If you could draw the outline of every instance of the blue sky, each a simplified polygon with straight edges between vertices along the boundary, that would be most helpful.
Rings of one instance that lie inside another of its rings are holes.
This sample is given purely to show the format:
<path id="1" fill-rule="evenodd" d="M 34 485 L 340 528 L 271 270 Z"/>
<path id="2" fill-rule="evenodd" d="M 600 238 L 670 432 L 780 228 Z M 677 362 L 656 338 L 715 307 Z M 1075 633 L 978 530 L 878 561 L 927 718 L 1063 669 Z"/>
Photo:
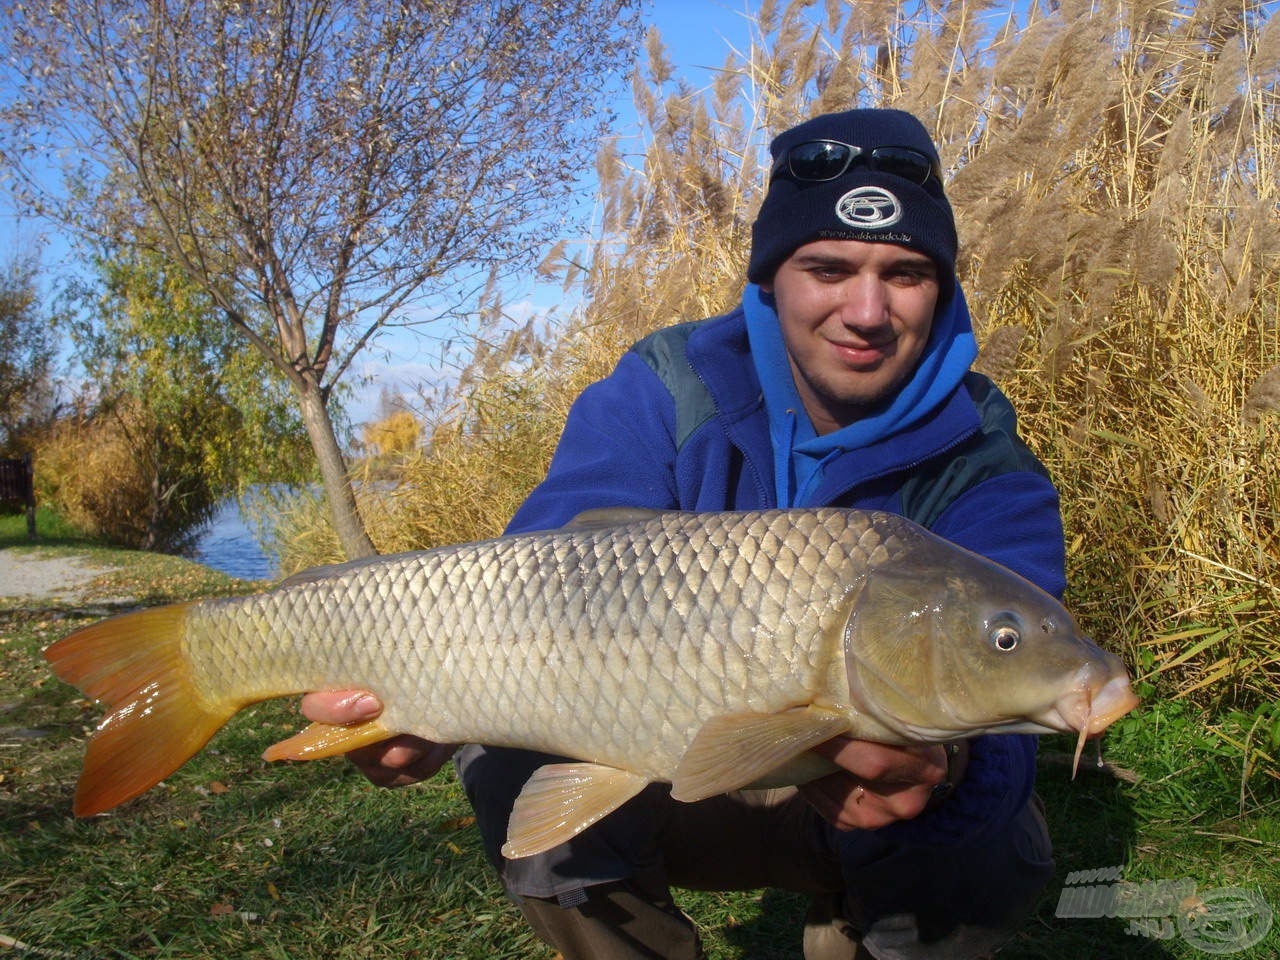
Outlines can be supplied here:
<path id="1" fill-rule="evenodd" d="M 749 13 L 759 8 L 759 0 L 653 0 L 646 21 L 658 28 L 678 75 L 699 88 L 710 81 L 713 69 L 724 61 L 731 44 L 740 50 L 749 40 Z M 377 347 L 366 352 L 361 370 L 373 381 L 357 388 L 356 400 L 348 405 L 351 418 L 356 424 L 373 416 L 383 384 L 412 396 L 418 383 L 440 379 L 447 375 L 438 364 L 440 345 L 436 335 L 424 340 L 412 332 L 394 331 L 385 336 Z M 66 238 L 54 228 L 38 220 L 18 215 L 7 195 L 0 192 L 0 264 L 8 265 L 16 254 L 26 256 L 38 249 L 42 285 L 46 290 L 74 259 Z M 548 289 L 534 290 L 531 283 L 528 290 L 512 289 L 508 296 L 508 311 L 517 315 L 545 311 L 555 301 L 556 294 Z M 621 119 L 620 133 L 628 133 L 628 119 L 632 114 L 628 89 L 624 87 L 623 100 L 615 105 Z M 594 198 L 591 182 L 582 185 L 582 202 L 588 209 Z"/>
<path id="2" fill-rule="evenodd" d="M 658 28 L 678 71 L 694 80 L 692 67 L 716 67 L 723 63 L 730 45 L 739 50 L 744 48 L 749 38 L 749 18 L 762 4 L 746 0 L 653 0 L 652 11 L 647 20 Z"/>
<path id="3" fill-rule="evenodd" d="M 645 22 L 657 27 L 677 75 L 696 87 L 707 86 L 731 49 L 743 50 L 750 41 L 751 15 L 761 6 L 757 0 L 653 0 Z M 363 373 L 371 382 L 358 388 L 356 401 L 347 405 L 350 417 L 355 424 L 376 417 L 378 399 L 384 387 L 402 391 L 411 402 L 418 386 L 446 380 L 451 373 L 439 365 L 440 338 L 448 335 L 446 330 L 431 331 L 427 337 L 408 331 L 389 332 L 375 348 L 366 352 L 363 364 L 354 372 Z M 527 290 L 510 289 L 504 308 L 513 321 L 547 312 L 559 305 L 561 292 L 556 284 L 535 288 L 532 283 Z M 620 117 L 618 133 L 625 135 L 635 130 L 629 88 L 615 107 Z M 594 201 L 594 186 L 588 181 L 581 186 L 581 202 L 587 210 Z"/>

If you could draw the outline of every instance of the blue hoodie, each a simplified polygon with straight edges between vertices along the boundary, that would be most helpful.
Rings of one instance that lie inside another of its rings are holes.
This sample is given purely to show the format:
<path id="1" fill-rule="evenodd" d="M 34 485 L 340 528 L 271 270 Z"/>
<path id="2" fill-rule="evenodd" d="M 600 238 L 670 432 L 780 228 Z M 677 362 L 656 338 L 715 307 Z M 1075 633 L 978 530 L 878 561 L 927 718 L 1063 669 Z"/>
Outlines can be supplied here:
<path id="1" fill-rule="evenodd" d="M 835 432 L 819 436 L 804 410 L 791 370 L 772 296 L 753 283 L 744 292 L 743 307 L 755 370 L 761 381 L 774 451 L 774 477 L 777 503 L 781 506 L 806 506 L 827 465 L 840 454 L 887 439 L 933 413 L 961 384 L 978 353 L 966 302 L 958 284 L 932 323 L 929 339 L 910 379 L 900 387 L 889 403 Z"/>

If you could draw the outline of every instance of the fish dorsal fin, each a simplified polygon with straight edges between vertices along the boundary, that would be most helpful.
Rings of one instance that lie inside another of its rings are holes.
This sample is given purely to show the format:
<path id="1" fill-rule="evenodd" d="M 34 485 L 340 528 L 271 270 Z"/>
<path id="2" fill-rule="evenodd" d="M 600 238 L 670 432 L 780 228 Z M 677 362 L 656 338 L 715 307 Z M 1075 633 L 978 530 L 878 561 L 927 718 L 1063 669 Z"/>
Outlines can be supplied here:
<path id="1" fill-rule="evenodd" d="M 284 589 L 321 582 L 347 575 L 375 563 L 385 562 L 388 558 L 384 556 L 375 556 L 350 561 L 308 568 L 295 573 L 284 579 L 277 585 L 277 589 Z"/>
<path id="2" fill-rule="evenodd" d="M 670 511 L 648 508 L 622 506 L 590 509 L 579 513 L 564 526 L 564 530 L 587 530 L 611 528 L 626 524 L 646 521 Z"/>
<path id="3" fill-rule="evenodd" d="M 379 554 L 347 561 L 313 567 L 299 571 L 282 580 L 275 589 L 281 589 L 322 582 L 349 575 L 367 567 L 407 562 L 422 555 L 425 551 L 407 551 L 393 554 Z"/>
<path id="4" fill-rule="evenodd" d="M 582 762 L 548 764 L 538 769 L 526 784 L 517 798 L 509 822 L 507 840 L 502 849 L 503 857 L 514 859 L 541 853 L 570 839 L 623 804 L 642 790 L 650 781 L 643 776 L 606 765 Z"/>
<path id="5" fill-rule="evenodd" d="M 390 738 L 396 733 L 383 725 L 379 718 L 349 725 L 340 725 L 313 723 L 300 732 L 267 748 L 263 755 L 266 761 L 289 760 L 315 760 L 344 754 L 354 749 Z"/>
<path id="6" fill-rule="evenodd" d="M 673 779 L 672 797 L 680 801 L 693 802 L 753 784 L 770 782 L 769 774 L 793 761 L 811 748 L 851 729 L 849 717 L 835 710 L 810 705 L 775 713 L 742 713 L 714 717 L 705 723 L 694 738 L 677 767 Z"/>

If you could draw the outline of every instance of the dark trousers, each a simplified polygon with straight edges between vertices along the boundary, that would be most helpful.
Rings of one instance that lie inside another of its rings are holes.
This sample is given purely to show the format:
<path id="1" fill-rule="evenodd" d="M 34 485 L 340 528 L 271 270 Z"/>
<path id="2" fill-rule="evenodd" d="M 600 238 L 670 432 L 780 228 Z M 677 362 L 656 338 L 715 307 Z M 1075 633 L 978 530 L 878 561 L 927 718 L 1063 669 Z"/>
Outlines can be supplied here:
<path id="1" fill-rule="evenodd" d="M 502 875 L 504 885 L 538 934 L 570 960 L 698 960 L 703 954 L 694 924 L 675 907 L 669 887 L 714 890 L 780 888 L 814 896 L 804 935 L 805 960 L 977 958 L 989 955 L 1017 931 L 1053 873 L 1051 848 L 1039 801 L 1034 797 L 1004 833 L 975 844 L 941 847 L 901 847 L 877 831 L 839 832 L 825 822 L 794 788 L 737 792 L 690 804 L 671 801 L 666 784 L 655 784 L 569 842 L 542 855 L 506 862 L 499 853 L 514 798 L 534 769 L 553 758 L 524 751 L 468 746 L 459 753 L 459 769 L 489 856 Z"/>

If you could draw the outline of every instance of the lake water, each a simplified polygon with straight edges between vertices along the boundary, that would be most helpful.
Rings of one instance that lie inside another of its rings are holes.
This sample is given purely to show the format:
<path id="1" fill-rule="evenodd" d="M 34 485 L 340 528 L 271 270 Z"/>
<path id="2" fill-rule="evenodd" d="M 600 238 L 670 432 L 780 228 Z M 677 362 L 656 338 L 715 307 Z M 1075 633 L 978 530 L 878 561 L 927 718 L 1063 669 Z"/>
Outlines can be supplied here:
<path id="1" fill-rule="evenodd" d="M 209 526 L 200 536 L 195 544 L 193 559 L 209 567 L 241 579 L 274 579 L 278 574 L 278 561 L 275 556 L 264 552 L 244 518 L 235 499 L 223 503 L 214 516 Z"/>

